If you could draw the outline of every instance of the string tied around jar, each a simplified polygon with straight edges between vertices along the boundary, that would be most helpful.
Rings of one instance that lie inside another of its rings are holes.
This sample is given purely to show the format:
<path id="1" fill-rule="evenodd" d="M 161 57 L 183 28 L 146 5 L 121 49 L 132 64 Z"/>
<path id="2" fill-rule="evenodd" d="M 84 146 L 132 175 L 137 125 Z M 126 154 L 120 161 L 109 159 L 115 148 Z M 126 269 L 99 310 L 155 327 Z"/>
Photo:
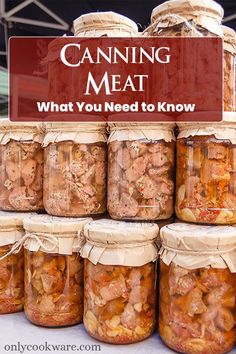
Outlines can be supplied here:
<path id="1" fill-rule="evenodd" d="M 24 236 L 21 239 L 14 243 L 10 250 L 7 253 L 0 257 L 0 261 L 6 258 L 12 254 L 16 254 L 20 252 L 22 248 L 26 243 L 28 241 L 35 241 L 42 250 L 43 251 L 49 253 L 54 252 L 57 248 L 59 244 L 59 238 L 70 238 L 75 236 L 74 232 L 69 233 L 69 232 L 57 234 L 53 235 L 54 234 L 44 233 L 38 233 L 26 232 Z"/>

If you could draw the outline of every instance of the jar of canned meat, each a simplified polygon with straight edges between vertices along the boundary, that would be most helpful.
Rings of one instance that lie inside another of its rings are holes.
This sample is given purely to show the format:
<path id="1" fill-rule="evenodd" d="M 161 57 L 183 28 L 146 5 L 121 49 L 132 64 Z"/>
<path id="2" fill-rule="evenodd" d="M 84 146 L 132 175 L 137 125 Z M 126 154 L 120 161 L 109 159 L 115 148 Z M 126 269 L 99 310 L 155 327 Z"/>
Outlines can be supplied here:
<path id="1" fill-rule="evenodd" d="M 235 319 L 236 309 L 236 228 L 231 226 L 206 226 L 181 223 L 166 225 L 161 231 L 162 248 L 160 252 L 160 283 L 159 306 L 159 333 L 162 339 L 169 347 L 177 352 L 188 354 L 220 354 L 228 352 L 233 348 L 236 338 L 236 323 Z"/>
<path id="2" fill-rule="evenodd" d="M 90 222 L 84 229 L 85 241 L 81 240 L 81 247 L 80 254 L 85 260 L 84 326 L 91 336 L 101 341 L 116 344 L 124 344 L 138 342 L 150 336 L 153 332 L 155 324 L 155 301 L 156 267 L 157 251 L 156 240 L 159 232 L 158 225 L 149 223 L 130 223 L 104 219 Z"/>
<path id="3" fill-rule="evenodd" d="M 23 310 L 24 288 L 24 257 L 22 249 L 17 245 L 21 241 L 24 235 L 23 224 L 23 218 L 28 214 L 16 213 L 0 212 L 0 314 L 15 313 Z"/>
<path id="4" fill-rule="evenodd" d="M 174 163 L 175 137 L 173 131 L 173 125 L 169 123 L 152 123 L 152 125 L 145 123 L 110 123 L 110 135 L 108 141 L 108 210 L 111 217 L 115 219 L 158 220 L 170 218 L 173 213 L 174 175 Z"/>
<path id="5" fill-rule="evenodd" d="M 73 22 L 74 28 L 74 32 L 75 36 L 80 37 L 104 37 L 102 36 L 111 37 L 134 37 L 138 36 L 138 28 L 135 22 L 125 16 L 110 11 L 108 12 L 97 12 L 84 14 L 79 17 Z"/>
<path id="6" fill-rule="evenodd" d="M 43 143 L 44 149 L 45 164 L 44 175 L 44 206 L 48 214 L 59 216 L 66 216 L 75 217 L 96 214 L 100 214 L 106 212 L 106 176 L 107 162 L 106 125 L 103 123 L 62 123 L 48 123 L 46 127 L 47 132 Z"/>
<path id="7" fill-rule="evenodd" d="M 236 48 L 236 34 L 234 30 L 226 26 L 222 26 L 223 33 L 224 37 L 224 111 L 235 111 L 235 68 Z"/>
<path id="8" fill-rule="evenodd" d="M 0 151 L 2 164 L 0 170 L 0 178 L 1 182 L 0 189 L 0 209 L 7 211 L 37 211 L 43 209 L 43 150 L 41 146 L 43 138 L 43 132 L 42 125 L 35 123 L 22 123 L 10 122 L 7 118 L 0 121 Z"/>
<path id="9" fill-rule="evenodd" d="M 176 203 L 176 213 L 178 218 L 184 221 L 191 222 L 217 224 L 231 224 L 236 223 L 236 122 L 224 120 L 222 123 L 197 123 L 193 124 L 187 123 L 179 124 L 179 134 L 177 140 Z"/>
<path id="10" fill-rule="evenodd" d="M 24 226 L 26 233 L 24 242 L 25 274 L 25 304 L 24 308 L 27 318 L 34 324 L 47 327 L 57 327 L 73 325 L 81 322 L 83 315 L 83 259 L 78 255 L 79 243 L 77 233 L 82 232 L 84 225 L 91 220 L 87 218 L 81 219 L 61 218 L 44 215 L 38 215 L 33 217 L 24 219 Z"/>
<path id="11" fill-rule="evenodd" d="M 151 17 L 151 24 L 144 33 L 150 36 L 175 37 L 181 36 L 182 37 L 211 36 L 222 36 L 221 22 L 224 14 L 224 10 L 217 2 L 210 0 L 203 0 L 200 5 L 198 0 L 171 0 L 163 3 L 153 9 Z"/>

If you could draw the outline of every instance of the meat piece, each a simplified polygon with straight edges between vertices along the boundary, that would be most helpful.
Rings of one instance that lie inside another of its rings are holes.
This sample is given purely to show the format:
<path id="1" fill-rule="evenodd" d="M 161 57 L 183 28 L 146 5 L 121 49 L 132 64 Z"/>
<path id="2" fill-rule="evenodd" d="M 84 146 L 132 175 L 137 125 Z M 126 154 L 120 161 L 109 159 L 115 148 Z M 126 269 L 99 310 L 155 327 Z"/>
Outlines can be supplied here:
<path id="1" fill-rule="evenodd" d="M 151 165 L 155 166 L 153 167 L 158 167 L 158 168 L 163 166 L 164 165 L 168 162 L 168 159 L 166 155 L 165 155 L 161 152 L 158 152 L 150 154 L 148 158 Z"/>
<path id="2" fill-rule="evenodd" d="M 128 283 L 131 289 L 132 288 L 135 286 L 140 284 L 140 279 L 141 281 L 142 274 L 140 270 L 135 268 L 131 268 L 133 269 L 131 270 L 129 276 Z"/>
<path id="3" fill-rule="evenodd" d="M 72 162 L 70 166 L 70 170 L 73 175 L 77 177 L 79 177 L 81 176 L 88 171 L 89 168 L 88 163 L 86 160 L 81 160 L 77 162 Z"/>
<path id="4" fill-rule="evenodd" d="M 222 303 L 222 299 L 229 289 L 231 288 L 229 284 L 223 283 L 221 286 L 216 288 L 212 290 L 206 295 L 206 299 L 207 303 L 211 305 L 211 304 L 215 304 Z"/>
<path id="5" fill-rule="evenodd" d="M 232 330 L 235 325 L 235 322 L 233 314 L 227 309 L 223 308 L 219 308 L 218 313 L 216 320 L 216 324 L 218 328 L 224 331 L 228 332 Z"/>
<path id="6" fill-rule="evenodd" d="M 129 142 L 129 140 L 126 144 L 129 152 L 132 159 L 135 159 L 143 155 L 147 152 L 148 148 L 147 144 L 137 141 L 133 141 Z"/>
<path id="7" fill-rule="evenodd" d="M 25 186 L 30 186 L 33 182 L 35 178 L 36 172 L 36 168 L 37 164 L 35 160 L 31 159 L 32 160 L 27 160 L 22 163 L 22 177 L 24 181 Z"/>
<path id="8" fill-rule="evenodd" d="M 132 305 L 128 303 L 125 308 L 124 311 L 121 316 L 121 324 L 126 327 L 132 329 L 133 329 L 136 327 L 137 323 L 137 313 Z"/>
<path id="9" fill-rule="evenodd" d="M 209 143 L 207 150 L 207 153 L 208 159 L 216 159 L 216 160 L 220 159 L 224 159 L 226 156 L 227 152 L 227 148 L 224 146 L 217 143 Z"/>
<path id="10" fill-rule="evenodd" d="M 40 165 L 38 164 L 36 169 L 35 176 L 34 180 L 30 187 L 31 187 L 32 190 L 37 191 L 41 191 L 43 187 L 43 165 Z"/>
<path id="11" fill-rule="evenodd" d="M 113 300 L 117 298 L 122 297 L 126 298 L 127 296 L 127 289 L 126 287 L 125 278 L 121 275 L 120 274 L 119 278 L 115 279 L 112 281 L 106 286 L 101 287 L 100 292 L 100 294 L 103 300 L 107 302 Z"/>
<path id="12" fill-rule="evenodd" d="M 136 185 L 137 188 L 139 192 L 143 197 L 143 198 L 148 199 L 154 198 L 158 194 L 158 190 L 157 186 L 153 180 L 149 177 L 147 176 L 143 176 L 137 180 Z"/>
<path id="13" fill-rule="evenodd" d="M 97 162 L 95 165 L 95 184 L 100 185 L 105 185 L 106 183 L 106 166 L 104 162 Z"/>
<path id="14" fill-rule="evenodd" d="M 10 161 L 6 161 L 6 170 L 9 180 L 13 182 L 17 181 L 21 176 L 21 171 L 19 167 L 18 163 L 17 163 Z"/>
<path id="15" fill-rule="evenodd" d="M 15 188 L 9 195 L 9 202 L 12 207 L 17 210 L 23 210 L 21 211 L 27 210 L 31 210 L 31 204 L 27 195 L 27 188 L 25 187 L 17 187 L 19 188 Z"/>
<path id="16" fill-rule="evenodd" d="M 191 316 L 204 313 L 207 309 L 207 308 L 202 299 L 203 295 L 202 291 L 198 288 L 195 288 L 189 292 L 186 299 L 187 313 Z"/>
<path id="17" fill-rule="evenodd" d="M 122 169 L 126 170 L 131 166 L 132 162 L 132 160 L 129 152 L 127 148 L 123 148 L 119 150 L 118 150 L 116 158 L 119 165 Z"/>
<path id="18" fill-rule="evenodd" d="M 147 164 L 148 162 L 146 157 L 139 157 L 133 161 L 133 163 L 130 168 L 126 170 L 125 174 L 127 179 L 129 182 L 133 182 L 135 181 L 143 175 L 146 169 Z"/>
<path id="19" fill-rule="evenodd" d="M 148 293 L 148 289 L 142 286 L 138 285 L 134 287 L 133 287 L 130 293 L 129 298 L 129 303 L 133 305 L 138 303 L 145 304 L 147 301 Z"/>
<path id="20" fill-rule="evenodd" d="M 91 149 L 91 153 L 95 160 L 96 161 L 102 162 L 104 163 L 106 159 L 106 151 L 104 147 L 94 146 L 92 146 Z"/>
<path id="21" fill-rule="evenodd" d="M 55 304 L 54 304 L 52 295 L 46 296 L 48 295 L 43 295 L 39 305 L 39 309 L 41 313 L 53 313 L 55 309 Z"/>
<path id="22" fill-rule="evenodd" d="M 230 174 L 227 170 L 227 166 L 224 162 L 220 162 L 212 160 L 205 160 L 202 165 L 202 167 L 200 173 L 200 178 L 202 183 L 207 183 L 220 181 L 224 180 L 229 181 L 230 179 Z"/>
<path id="23" fill-rule="evenodd" d="M 132 217 L 137 215 L 139 208 L 138 202 L 133 198 L 127 194 L 126 193 L 122 193 L 119 203 L 117 206 L 117 210 L 116 212 L 117 216 L 124 217 Z"/>

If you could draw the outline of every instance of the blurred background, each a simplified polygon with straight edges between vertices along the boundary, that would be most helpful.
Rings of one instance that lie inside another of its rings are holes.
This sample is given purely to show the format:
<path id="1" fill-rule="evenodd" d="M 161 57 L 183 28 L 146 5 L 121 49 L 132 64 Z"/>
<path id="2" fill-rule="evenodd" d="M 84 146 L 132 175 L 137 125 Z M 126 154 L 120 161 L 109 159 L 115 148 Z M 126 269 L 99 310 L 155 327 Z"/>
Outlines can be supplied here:
<path id="1" fill-rule="evenodd" d="M 138 23 L 140 32 L 149 25 L 151 12 L 154 7 L 164 2 L 159 0 L 22 0 L 0 0 L 0 116 L 6 116 L 8 105 L 8 85 L 7 54 L 8 38 L 12 36 L 60 36 L 64 34 L 71 34 L 73 20 L 81 15 L 89 12 L 104 11 L 114 11 L 130 18 Z M 220 0 L 219 2 L 224 9 L 225 13 L 224 24 L 236 30 L 236 0 Z"/>

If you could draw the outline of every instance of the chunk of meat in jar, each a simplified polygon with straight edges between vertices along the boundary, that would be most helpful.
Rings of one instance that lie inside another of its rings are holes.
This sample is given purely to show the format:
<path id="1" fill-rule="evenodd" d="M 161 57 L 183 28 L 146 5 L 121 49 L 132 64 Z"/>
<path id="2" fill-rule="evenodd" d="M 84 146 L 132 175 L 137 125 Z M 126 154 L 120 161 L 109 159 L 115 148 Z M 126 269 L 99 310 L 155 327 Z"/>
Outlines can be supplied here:
<path id="1" fill-rule="evenodd" d="M 196 280 L 194 274 L 183 268 L 178 266 L 174 266 L 173 268 L 172 266 L 171 272 L 169 278 L 170 295 L 178 294 L 179 295 L 185 295 L 194 288 L 196 284 Z"/>
<path id="2" fill-rule="evenodd" d="M 228 171 L 227 166 L 225 163 L 217 161 L 211 160 L 205 160 L 202 165 L 200 173 L 200 178 L 202 183 L 207 183 L 221 181 L 223 180 L 228 181 L 230 180 L 230 174 Z"/>
<path id="3" fill-rule="evenodd" d="M 136 268 L 132 268 L 132 270 L 130 272 L 129 277 L 127 281 L 128 284 L 130 288 L 132 288 L 137 285 L 140 285 L 140 281 L 142 276 L 142 274 L 140 270 Z"/>
<path id="4" fill-rule="evenodd" d="M 161 152 L 155 152 L 157 153 L 153 153 L 148 156 L 149 162 L 152 166 L 157 167 L 161 167 L 167 163 L 168 161 L 168 157 Z"/>
<path id="5" fill-rule="evenodd" d="M 218 304 L 219 302 L 222 303 L 222 300 L 224 296 L 228 291 L 231 288 L 229 284 L 223 283 L 222 285 L 210 291 L 206 296 L 206 300 L 208 304 Z"/>
<path id="6" fill-rule="evenodd" d="M 142 143 L 137 141 L 127 141 L 126 145 L 127 145 L 128 150 L 132 159 L 136 159 L 136 158 L 141 156 L 145 154 L 147 152 L 148 148 L 147 144 L 146 143 Z"/>
<path id="7" fill-rule="evenodd" d="M 60 271 L 52 271 L 51 269 L 50 274 L 46 273 L 44 273 L 41 275 L 41 279 L 44 291 L 48 294 L 51 294 L 58 291 L 63 291 L 64 285 L 63 279 Z"/>
<path id="8" fill-rule="evenodd" d="M 197 176 L 188 176 L 185 180 L 185 190 L 187 198 L 188 198 L 194 195 L 196 191 L 195 189 L 197 188 L 200 181 L 200 178 Z"/>
<path id="9" fill-rule="evenodd" d="M 106 164 L 103 162 L 97 162 L 95 165 L 95 184 L 100 185 L 104 185 L 106 182 Z"/>
<path id="10" fill-rule="evenodd" d="M 228 309 L 224 308 L 219 308 L 217 317 L 216 318 L 216 322 L 215 322 L 218 328 L 222 330 L 227 332 L 232 330 L 236 323 L 233 315 Z"/>
<path id="11" fill-rule="evenodd" d="M 35 178 L 36 172 L 36 168 L 37 164 L 35 160 L 31 159 L 32 160 L 27 160 L 23 162 L 22 163 L 22 177 L 26 186 L 30 186 L 33 182 Z"/>
<path id="12" fill-rule="evenodd" d="M 88 184 L 92 184 L 93 182 L 93 181 L 96 171 L 95 165 L 93 165 L 89 167 L 89 170 L 80 177 L 79 182 L 80 182 L 84 185 Z"/>
<path id="13" fill-rule="evenodd" d="M 156 184 L 150 177 L 146 176 L 142 176 L 142 177 L 138 179 L 136 183 L 136 187 L 139 192 L 143 197 L 143 198 L 148 199 L 154 198 L 158 193 L 157 185 Z"/>
<path id="14" fill-rule="evenodd" d="M 223 282 L 227 282 L 227 280 L 228 274 L 227 269 L 218 271 L 214 268 L 207 268 L 202 270 L 201 269 L 200 276 L 200 280 L 199 278 L 201 285 L 207 290 L 205 291 L 210 291 L 212 288 L 219 287 L 221 286 Z"/>
<path id="15" fill-rule="evenodd" d="M 21 172 L 18 163 L 17 163 L 10 161 L 6 161 L 6 170 L 9 180 L 13 182 L 17 181 L 21 176 Z"/>
<path id="16" fill-rule="evenodd" d="M 8 144 L 6 145 L 4 157 L 8 160 L 9 159 L 13 159 L 14 161 L 18 161 L 20 157 L 20 148 L 19 143 L 13 140 L 10 140 Z"/>
<path id="17" fill-rule="evenodd" d="M 198 288 L 195 288 L 189 292 L 185 300 L 186 300 L 186 307 L 188 315 L 191 316 L 204 313 L 207 309 L 207 308 L 203 301 L 203 295 L 202 291 Z"/>
<path id="18" fill-rule="evenodd" d="M 43 295 L 39 304 L 39 309 L 41 313 L 53 313 L 55 310 L 55 305 L 53 300 L 53 296 L 51 295 Z"/>
<path id="19" fill-rule="evenodd" d="M 139 157 L 133 161 L 133 163 L 130 168 L 126 170 L 125 175 L 126 173 L 126 177 L 129 182 L 133 182 L 140 178 L 145 172 L 147 165 L 148 161 L 146 157 Z"/>
<path id="20" fill-rule="evenodd" d="M 132 160 L 128 149 L 127 148 L 123 148 L 119 150 L 118 150 L 116 158 L 119 165 L 122 169 L 126 170 L 131 166 L 132 162 Z"/>
<path id="21" fill-rule="evenodd" d="M 129 195 L 126 193 L 122 193 L 119 204 L 117 206 L 117 216 L 120 217 L 133 217 L 137 215 L 139 209 L 139 205 L 137 201 Z"/>
<path id="22" fill-rule="evenodd" d="M 108 178 L 109 182 L 116 183 L 120 181 L 122 177 L 122 171 L 121 167 L 117 164 L 113 162 L 110 162 L 108 166 Z"/>
<path id="23" fill-rule="evenodd" d="M 24 187 L 19 187 L 14 189 L 9 195 L 9 202 L 12 207 L 17 210 L 25 210 L 31 208 L 31 204 L 30 203 L 29 198 L 27 195 L 27 188 L 23 186 Z"/>
<path id="24" fill-rule="evenodd" d="M 100 294 L 103 300 L 107 302 L 115 299 L 120 297 L 127 298 L 128 296 L 128 294 L 125 279 L 121 274 L 117 279 L 115 279 L 110 282 L 105 286 L 101 287 L 100 292 Z"/>
<path id="25" fill-rule="evenodd" d="M 72 162 L 70 166 L 70 170 L 72 174 L 76 177 L 80 177 L 85 173 L 88 171 L 89 167 L 88 162 L 86 160 L 82 160 L 82 159 L 77 162 Z"/>
<path id="26" fill-rule="evenodd" d="M 167 174 L 168 172 L 169 174 L 169 170 L 170 170 L 168 166 L 163 166 L 159 168 L 149 168 L 148 171 L 148 175 L 152 178 L 157 182 L 159 183 L 160 182 L 160 178 L 164 178 L 162 177 Z"/>
<path id="27" fill-rule="evenodd" d="M 133 305 L 140 303 L 143 305 L 144 304 L 147 302 L 148 293 L 148 289 L 142 286 L 138 285 L 134 287 L 133 287 L 130 293 L 129 298 L 129 303 Z"/>
<path id="28" fill-rule="evenodd" d="M 215 160 L 221 159 L 225 159 L 225 158 L 227 154 L 227 148 L 224 146 L 217 143 L 209 143 L 207 150 L 207 155 L 208 159 L 217 159 Z"/>
<path id="29" fill-rule="evenodd" d="M 91 149 L 91 153 L 95 160 L 100 162 L 104 162 L 106 159 L 106 151 L 104 147 L 94 146 L 92 146 Z"/>
<path id="30" fill-rule="evenodd" d="M 43 165 L 40 165 L 38 164 L 36 169 L 35 176 L 33 183 L 31 185 L 31 189 L 35 191 L 40 191 L 42 189 L 43 185 Z"/>
<path id="31" fill-rule="evenodd" d="M 124 311 L 121 316 L 121 324 L 126 327 L 132 329 L 134 329 L 137 325 L 137 320 L 139 315 L 138 314 L 134 309 L 134 307 L 130 304 L 128 303 L 125 307 Z"/>

